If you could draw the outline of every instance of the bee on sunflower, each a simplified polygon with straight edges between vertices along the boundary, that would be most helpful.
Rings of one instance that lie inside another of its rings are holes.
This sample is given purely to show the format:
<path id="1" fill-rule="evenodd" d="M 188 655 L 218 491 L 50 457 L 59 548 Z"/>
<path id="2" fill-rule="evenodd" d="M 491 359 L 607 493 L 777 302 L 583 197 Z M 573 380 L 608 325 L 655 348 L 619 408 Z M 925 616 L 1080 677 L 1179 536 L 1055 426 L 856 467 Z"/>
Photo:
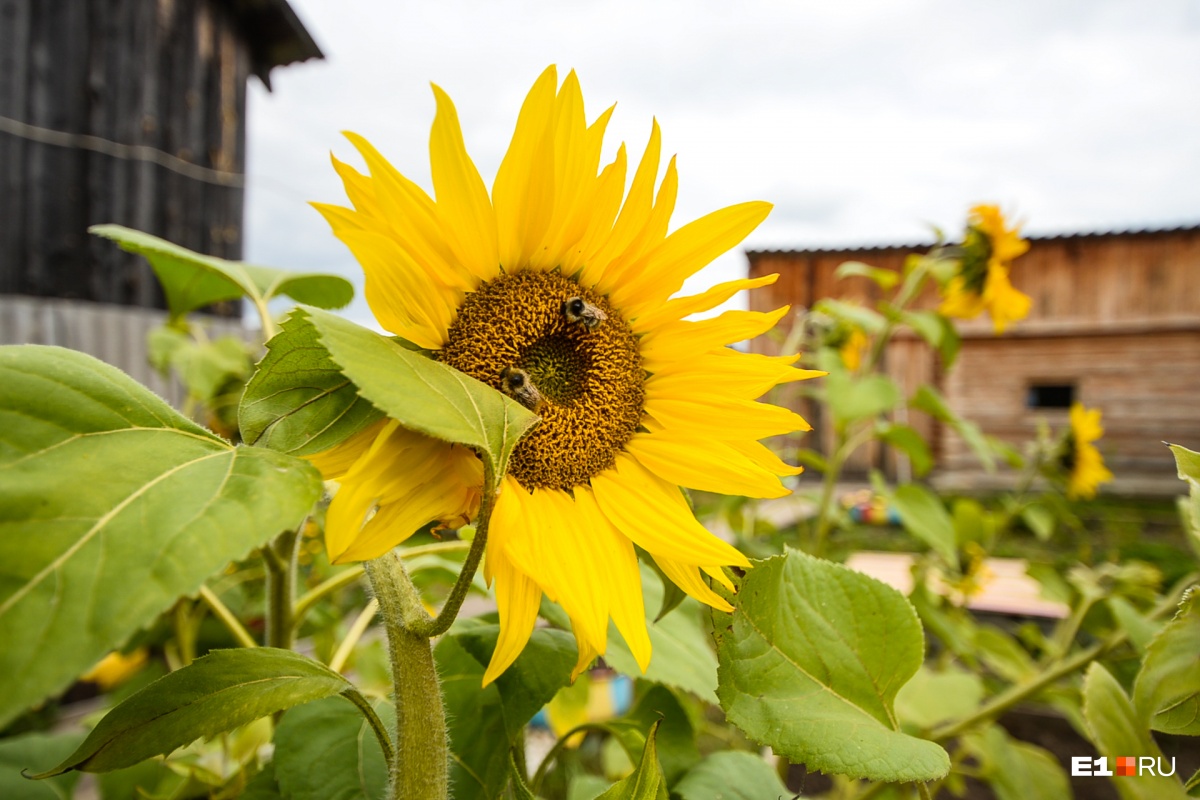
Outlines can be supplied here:
<path id="1" fill-rule="evenodd" d="M 657 122 L 626 194 L 626 148 L 600 169 L 602 142 L 612 107 L 588 125 L 578 80 L 572 71 L 559 86 L 554 66 L 539 76 L 519 112 L 515 133 L 489 193 L 464 144 L 455 108 L 447 94 L 434 85 L 437 108 L 429 146 L 434 197 L 403 176 L 365 138 L 346 134 L 367 165 L 366 175 L 334 158 L 352 207 L 314 203 L 364 268 L 366 298 L 381 327 L 432 352 L 434 358 L 511 396 L 541 417 L 539 425 L 514 449 L 491 516 L 483 573 L 495 590 L 501 632 L 483 683 L 491 683 L 514 661 L 529 640 L 543 595 L 560 604 L 571 618 L 579 652 L 576 675 L 606 649 L 610 617 L 644 671 L 651 656 L 635 544 L 689 595 L 716 608 L 731 610 L 703 576 L 733 588 L 722 567 L 749 567 L 746 556 L 701 526 L 679 487 L 765 498 L 788 494 L 779 478 L 799 474 L 759 440 L 809 428 L 803 417 L 755 400 L 776 385 L 822 375 L 792 366 L 799 357 L 741 353 L 727 346 L 765 333 L 787 312 L 728 311 L 715 318 L 690 322 L 686 316 L 713 308 L 739 292 L 773 283 L 777 276 L 730 281 L 693 296 L 674 297 L 686 278 L 744 239 L 768 214 L 770 204 L 750 201 L 713 212 L 667 234 L 678 185 L 674 158 L 655 192 L 662 143 Z M 379 558 L 430 521 L 456 527 L 480 512 L 483 466 L 471 450 L 429 438 L 386 419 L 312 459 L 324 476 L 340 485 L 327 513 L 326 542 L 331 559 L 341 562 Z"/>
<path id="2" fill-rule="evenodd" d="M 959 268 L 942 289 L 943 298 L 938 310 L 946 316 L 971 320 L 987 309 L 998 335 L 1011 323 L 1024 319 L 1030 311 L 1031 302 L 1029 297 L 1013 287 L 1009 279 L 1010 263 L 1029 249 L 1029 243 L 1019 237 L 1019 226 L 1009 228 L 999 208 L 993 205 L 977 205 L 971 209 L 964 238 Z"/>
<path id="3" fill-rule="evenodd" d="M 1101 411 L 1097 409 L 1086 409 L 1081 403 L 1074 403 L 1070 409 L 1069 426 L 1061 446 L 1059 465 L 1066 477 L 1068 499 L 1090 499 L 1095 497 L 1099 484 L 1113 480 L 1113 474 L 1107 468 L 1099 451 L 1093 443 L 1103 436 L 1104 431 L 1101 422 Z"/>

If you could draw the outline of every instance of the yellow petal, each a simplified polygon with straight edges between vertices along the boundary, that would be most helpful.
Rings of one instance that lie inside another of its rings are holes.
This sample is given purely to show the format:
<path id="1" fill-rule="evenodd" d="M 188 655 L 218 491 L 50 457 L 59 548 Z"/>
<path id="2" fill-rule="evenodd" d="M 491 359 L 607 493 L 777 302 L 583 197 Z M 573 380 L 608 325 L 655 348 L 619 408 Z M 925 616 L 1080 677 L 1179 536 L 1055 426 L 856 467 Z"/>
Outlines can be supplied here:
<path id="1" fill-rule="evenodd" d="M 654 120 L 650 137 L 619 215 L 608 237 L 589 261 L 584 272 L 585 284 L 599 286 L 601 280 L 607 280 L 610 264 L 627 249 L 644 226 L 653 206 L 654 193 L 661 148 L 661 133 L 656 120 Z"/>
<path id="2" fill-rule="evenodd" d="M 349 248 L 365 272 L 364 294 L 376 318 L 384 328 L 430 349 L 440 349 L 446 342 L 448 330 L 463 296 L 460 292 L 435 284 L 427 275 L 392 238 L 367 230 L 335 229 L 335 234 Z"/>
<path id="3" fill-rule="evenodd" d="M 364 138 L 351 132 L 342 132 L 367 163 L 382 217 L 379 221 L 387 226 L 410 257 L 423 268 L 430 278 L 446 286 L 467 290 L 473 289 L 478 281 L 465 269 L 459 265 L 446 241 L 434 202 L 421 188 L 401 174 Z"/>
<path id="4" fill-rule="evenodd" d="M 577 630 L 575 635 L 578 652 L 578 657 L 575 665 L 572 670 L 571 677 L 572 682 L 576 680 L 580 674 L 590 667 L 600 653 L 586 638 L 581 638 Z"/>
<path id="5" fill-rule="evenodd" d="M 342 180 L 347 195 L 356 211 L 364 215 L 378 219 L 384 219 L 371 178 L 360 173 L 354 168 L 338 159 L 331 153 L 331 161 L 335 171 Z"/>
<path id="6" fill-rule="evenodd" d="M 499 548 L 493 548 L 489 542 L 487 562 L 495 581 L 495 593 L 499 619 L 500 631 L 494 651 L 483 678 L 482 684 L 485 688 L 504 672 L 519 656 L 531 636 L 537 617 L 543 592 L 532 579 L 515 568 Z M 499 500 L 491 523 L 492 529 L 496 531 L 500 506 Z M 502 525 L 511 524 L 507 516 Z"/>
<path id="7" fill-rule="evenodd" d="M 511 144 L 499 168 L 493 186 L 493 199 L 496 217 L 500 264 L 513 271 L 525 265 L 536 247 L 544 238 L 554 210 L 554 151 L 549 141 L 553 134 L 553 112 L 557 84 L 556 69 L 552 65 L 541 74 L 527 96 L 521 109 Z"/>
<path id="8" fill-rule="evenodd" d="M 632 321 L 633 330 L 638 333 L 646 333 L 668 323 L 674 322 L 695 313 L 709 310 L 725 302 L 738 292 L 773 284 L 777 281 L 779 273 L 752 279 L 740 279 L 719 284 L 700 294 L 676 298 L 642 314 Z"/>
<path id="9" fill-rule="evenodd" d="M 684 563 L 668 557 L 653 555 L 654 560 L 666 576 L 688 595 L 718 610 L 726 612 L 732 612 L 733 608 L 727 601 L 711 589 L 701 578 L 699 569 L 695 565 Z"/>
<path id="10" fill-rule="evenodd" d="M 593 477 L 592 487 L 600 509 L 621 533 L 650 553 L 678 559 L 687 563 L 748 566 L 749 562 L 740 552 L 705 529 L 696 519 L 677 486 L 667 482 L 647 470 L 628 454 L 619 454 L 614 467 Z"/>
<path id="11" fill-rule="evenodd" d="M 668 366 L 658 365 L 658 370 L 646 379 L 646 398 L 669 399 L 683 396 L 694 397 L 700 394 L 717 394 L 734 398 L 755 399 L 779 384 L 825 376 L 823 371 L 798 369 L 791 366 L 800 356 L 775 357 L 741 352 L 728 348 L 721 348 L 705 354 L 678 361 Z"/>
<path id="12" fill-rule="evenodd" d="M 448 444 L 402 428 L 395 421 L 389 420 L 369 448 L 342 477 L 326 518 L 326 545 L 331 558 L 336 563 L 373 559 L 385 553 L 431 521 L 463 524 L 477 512 L 482 483 L 482 466 L 477 456 L 469 449 Z"/>
<path id="13" fill-rule="evenodd" d="M 727 443 L 733 448 L 749 458 L 757 464 L 775 475 L 786 476 L 801 474 L 805 469 L 801 466 L 792 466 L 783 461 L 768 447 L 757 441 L 734 440 Z"/>
<path id="14" fill-rule="evenodd" d="M 989 266 L 982 300 L 993 320 L 994 327 L 997 334 L 1002 333 L 1009 323 L 1018 321 L 1028 316 L 1031 306 L 1031 300 L 1028 296 L 1012 287 L 1008 277 L 1007 267 L 994 263 Z"/>
<path id="15" fill-rule="evenodd" d="M 740 440 L 757 440 L 793 432 L 811 430 L 811 426 L 799 415 L 787 409 L 751 400 L 707 397 L 703 399 L 655 399 L 646 401 L 645 411 L 667 429 L 673 429 L 703 438 L 712 438 L 725 441 Z"/>
<path id="16" fill-rule="evenodd" d="M 592 210 L 587 230 L 579 244 L 564 256 L 563 273 L 570 276 L 579 271 L 579 281 L 584 285 L 591 287 L 602 273 L 597 264 L 596 253 L 611 234 L 615 220 L 619 211 L 624 190 L 627 165 L 625 145 L 621 144 L 613 161 L 605 167 L 596 183 L 594 194 L 591 202 Z"/>
<path id="17" fill-rule="evenodd" d="M 461 266 L 480 280 L 489 280 L 499 273 L 499 265 L 496 220 L 486 188 L 465 147 L 456 111 L 450 98 L 440 87 L 433 85 L 437 108 L 430 139 L 430 158 L 432 178 L 435 190 L 437 214 L 448 244 Z"/>
<path id="18" fill-rule="evenodd" d="M 611 586 L 597 568 L 606 558 L 597 549 L 597 531 L 586 527 L 587 522 L 576 511 L 574 498 L 560 490 L 539 489 L 522 501 L 525 509 L 524 531 L 505 542 L 506 553 L 518 569 L 536 579 L 543 590 L 564 608 L 578 634 L 589 642 L 597 653 L 606 650 Z"/>
<path id="19" fill-rule="evenodd" d="M 659 367 L 673 365 L 719 347 L 753 338 L 771 329 L 791 308 L 786 306 L 772 312 L 728 311 L 715 318 L 698 321 L 679 321 L 662 326 L 643 338 L 641 348 L 643 364 L 648 371 L 655 372 Z"/>
<path id="20" fill-rule="evenodd" d="M 664 430 L 651 434 L 636 434 L 626 446 L 626 451 L 632 454 L 648 470 L 672 483 L 694 489 L 724 494 L 763 498 L 783 497 L 791 493 L 780 482 L 777 476 L 764 469 L 724 442 L 700 439 L 691 434 L 672 430 Z"/>
<path id="21" fill-rule="evenodd" d="M 627 272 L 626 279 L 612 291 L 612 300 L 634 317 L 643 311 L 657 306 L 682 287 L 684 280 L 739 243 L 765 219 L 772 207 L 769 203 L 754 201 L 724 208 L 693 221 L 673 233 Z"/>
<path id="22" fill-rule="evenodd" d="M 603 573 L 610 586 L 610 614 L 643 673 L 647 669 L 651 656 L 651 643 L 647 632 L 641 577 L 636 554 L 629 540 L 616 529 L 601 510 L 591 489 L 586 486 L 575 487 L 576 510 L 582 521 L 581 527 L 596 533 L 596 551 L 603 559 Z"/>
<path id="23" fill-rule="evenodd" d="M 653 206 L 642 227 L 626 249 L 618 255 L 605 271 L 603 279 L 597 284 L 597 290 L 609 295 L 615 304 L 624 308 L 628 306 L 631 296 L 628 289 L 638 270 L 642 268 L 641 256 L 659 246 L 664 241 L 676 200 L 678 188 L 678 177 L 675 156 L 668 163 Z"/>
<path id="24" fill-rule="evenodd" d="M 349 437 L 330 449 L 304 457 L 318 469 L 324 479 L 338 481 L 351 469 L 356 461 L 369 450 L 387 423 L 386 419 L 372 424 L 362 431 Z"/>

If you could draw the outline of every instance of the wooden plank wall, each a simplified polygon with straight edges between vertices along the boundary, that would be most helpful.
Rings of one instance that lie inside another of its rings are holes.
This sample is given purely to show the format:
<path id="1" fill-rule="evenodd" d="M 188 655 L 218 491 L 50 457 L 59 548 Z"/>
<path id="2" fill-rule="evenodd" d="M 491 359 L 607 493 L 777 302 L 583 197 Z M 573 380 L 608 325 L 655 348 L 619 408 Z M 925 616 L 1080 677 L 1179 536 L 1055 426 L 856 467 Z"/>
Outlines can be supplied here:
<path id="1" fill-rule="evenodd" d="M 0 115 L 45 129 L 100 137 L 126 146 L 147 145 L 201 166 L 242 174 L 245 162 L 245 87 L 250 68 L 248 49 L 225 2 L 203 0 L 0 0 Z M 90 224 L 115 222 L 150 232 L 196 250 L 227 258 L 240 258 L 244 194 L 240 182 L 208 182 L 185 176 L 148 161 L 124 159 L 79 148 L 53 145 L 0 131 L 0 293 L 87 299 L 114 304 L 161 307 L 164 303 L 157 282 L 145 261 L 85 233 Z M 222 313 L 240 315 L 240 304 L 229 304 Z"/>
<path id="2" fill-rule="evenodd" d="M 1101 447 L 1117 476 L 1116 490 L 1132 493 L 1174 493 L 1172 460 L 1160 441 L 1174 441 L 1200 449 L 1200 285 L 1200 231 L 1199 227 L 1169 231 L 1033 239 L 1030 251 L 1012 265 L 1012 282 L 1034 300 L 1030 317 L 997 338 L 987 317 L 956 323 L 965 343 L 957 365 L 949 374 L 939 375 L 935 354 L 920 341 L 898 336 L 887 353 L 886 370 L 909 394 L 922 380 L 935 382 L 956 411 L 982 424 L 984 431 L 1017 445 L 1030 439 L 1041 416 L 1058 425 L 1065 423 L 1066 412 L 1026 408 L 1028 386 L 1038 383 L 1074 384 L 1078 401 L 1102 409 L 1107 433 Z M 900 270 L 905 255 L 920 248 L 881 248 L 866 250 L 753 253 L 749 275 L 782 274 L 776 285 L 751 293 L 751 309 L 766 310 L 787 303 L 805 307 L 826 296 L 872 302 L 878 290 L 862 279 L 835 282 L 832 272 L 845 260 L 859 260 L 881 267 Z M 939 482 L 959 489 L 1003 485 L 1008 477 L 994 480 L 982 475 L 960 438 L 922 415 L 908 421 L 931 437 L 940 463 Z M 896 464 L 883 464 L 873 452 L 853 467 L 884 466 L 894 478 Z M 938 298 L 930 291 L 916 305 L 934 307 Z M 831 438 L 827 431 L 810 438 L 807 447 Z M 776 345 L 762 339 L 755 346 L 766 353 Z"/>
<path id="3" fill-rule="evenodd" d="M 166 320 L 166 313 L 158 310 L 124 307 L 82 301 L 18 296 L 0 296 L 0 345 L 25 344 L 55 345 L 85 352 L 122 370 L 178 408 L 182 409 L 185 393 L 177 379 L 163 379 L 148 362 L 147 335 Z M 244 327 L 240 319 L 197 319 L 197 323 L 205 325 L 209 337 L 232 335 L 257 344 L 261 339 L 259 331 Z"/>

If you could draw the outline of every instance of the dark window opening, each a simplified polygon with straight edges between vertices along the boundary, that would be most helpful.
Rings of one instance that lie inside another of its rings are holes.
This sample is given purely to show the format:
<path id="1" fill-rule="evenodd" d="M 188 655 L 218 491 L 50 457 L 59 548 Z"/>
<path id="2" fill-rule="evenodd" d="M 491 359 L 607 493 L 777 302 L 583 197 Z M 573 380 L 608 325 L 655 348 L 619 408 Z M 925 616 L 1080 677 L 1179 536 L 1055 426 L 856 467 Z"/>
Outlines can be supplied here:
<path id="1" fill-rule="evenodd" d="M 1047 384 L 1029 386 L 1026 404 L 1028 408 L 1042 408 L 1065 409 L 1070 408 L 1074 402 L 1075 396 L 1075 386 L 1070 384 Z"/>

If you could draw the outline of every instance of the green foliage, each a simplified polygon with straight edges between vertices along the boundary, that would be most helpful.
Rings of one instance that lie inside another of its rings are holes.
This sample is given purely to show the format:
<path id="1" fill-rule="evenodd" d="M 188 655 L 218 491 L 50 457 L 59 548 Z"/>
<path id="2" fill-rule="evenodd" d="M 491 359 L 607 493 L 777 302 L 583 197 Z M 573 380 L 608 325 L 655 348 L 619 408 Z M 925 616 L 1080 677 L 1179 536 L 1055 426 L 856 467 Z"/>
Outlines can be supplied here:
<path id="1" fill-rule="evenodd" d="M 932 780 L 947 774 L 949 756 L 939 745 L 902 733 L 893 706 L 896 693 L 917 671 L 922 662 L 924 645 L 918 618 L 902 594 L 858 572 L 790 550 L 785 555 L 760 562 L 742 579 L 734 614 L 713 613 L 720 661 L 718 695 L 729 719 L 754 739 L 792 760 L 826 772 L 885 781 Z"/>
<path id="2" fill-rule="evenodd" d="M 43 781 L 33 781 L 23 776 L 23 772 L 44 767 L 57 762 L 79 745 L 83 738 L 82 734 L 58 734 L 29 733 L 0 740 L 0 797 L 25 800 L 64 800 L 71 797 L 79 777 L 78 773 L 63 774 Z"/>
<path id="3" fill-rule="evenodd" d="M 105 772 L 130 766 L 157 755 L 165 755 L 200 738 L 207 738 L 293 706 L 354 690 L 345 678 L 316 661 L 290 651 L 271 648 L 218 650 L 150 684 L 110 711 L 71 755 L 51 770 L 34 777 L 47 778 L 70 770 Z"/>
<path id="4" fill-rule="evenodd" d="M 303 310 L 297 309 L 283 322 L 280 332 L 267 343 L 267 352 L 243 392 L 239 416 L 241 432 L 245 442 L 294 455 L 307 455 L 328 449 L 380 419 L 383 414 L 358 394 L 357 387 L 345 376 L 320 343 L 317 330 Z"/>
<path id="5" fill-rule="evenodd" d="M 900 689 L 895 698 L 895 712 L 901 723 L 915 730 L 929 730 L 942 723 L 966 716 L 975 711 L 981 703 L 984 691 L 983 682 L 978 675 L 953 666 L 938 672 L 923 664 L 912 678 Z"/>
<path id="6" fill-rule="evenodd" d="M 312 466 L 279 453 L 233 446 L 187 419 L 118 370 L 80 353 L 53 347 L 20 346 L 0 348 L 0 561 L 5 567 L 0 586 L 0 672 L 6 676 L 6 690 L 0 697 L 0 726 L 21 710 L 58 691 L 183 595 L 194 593 L 209 575 L 284 529 L 297 526 L 319 494 L 320 480 Z"/>
<path id="7" fill-rule="evenodd" d="M 616 784 L 599 796 L 598 800 L 667 800 L 667 786 L 657 757 L 655 740 L 658 726 L 656 723 L 650 730 L 640 762 L 632 774 Z"/>
<path id="8" fill-rule="evenodd" d="M 932 454 L 928 445 L 920 434 L 910 426 L 904 424 L 885 422 L 876 422 L 876 435 L 878 439 L 902 452 L 910 459 L 914 473 L 918 477 L 924 476 L 932 469 L 934 462 Z"/>
<path id="9" fill-rule="evenodd" d="M 716 703 L 717 673 L 717 660 L 712 650 L 710 638 L 705 627 L 702 606 L 690 597 L 683 600 L 674 612 L 655 622 L 651 616 L 662 604 L 662 588 L 652 569 L 643 563 L 641 567 L 645 606 L 653 656 L 644 676 L 647 680 L 689 692 L 708 702 Z M 610 623 L 608 638 L 609 648 L 605 656 L 607 663 L 616 670 L 633 678 L 643 678 L 642 671 L 615 626 Z"/>
<path id="10" fill-rule="evenodd" d="M 304 309 L 305 313 L 332 359 L 367 401 L 408 428 L 442 440 L 472 447 L 490 463 L 497 480 L 506 472 L 508 456 L 519 439 L 539 421 L 537 416 L 498 391 L 459 371 L 411 351 L 393 340 L 356 325 L 342 318 L 318 309 Z"/>
<path id="11" fill-rule="evenodd" d="M 681 800 L 757 800 L 783 798 L 789 798 L 793 795 L 783 784 L 773 769 L 761 757 L 742 751 L 722 751 L 713 754 L 689 771 L 673 788 L 673 794 L 677 794 Z"/>
<path id="12" fill-rule="evenodd" d="M 1092 735 L 1092 740 L 1099 752 L 1113 756 L 1127 754 L 1158 759 L 1162 754 L 1153 738 L 1140 722 L 1136 711 L 1118 682 L 1101 664 L 1094 663 L 1087 669 L 1083 687 L 1084 715 Z M 1139 775 L 1115 777 L 1112 783 L 1124 800 L 1182 800 L 1186 795 L 1177 777 Z"/>
<path id="13" fill-rule="evenodd" d="M 894 288 L 900 279 L 900 275 L 894 271 L 875 267 L 856 261 L 848 261 L 839 265 L 834 274 L 835 278 L 842 279 L 853 276 L 864 277 L 872 281 L 885 291 Z"/>
<path id="14" fill-rule="evenodd" d="M 930 490 L 919 484 L 907 484 L 897 487 L 891 497 L 903 524 L 911 534 L 928 545 L 950 565 L 957 567 L 958 559 L 954 522 L 940 499 Z"/>
<path id="15" fill-rule="evenodd" d="M 383 796 L 388 782 L 388 767 L 379 743 L 362 716 L 353 706 L 339 698 L 329 698 L 290 709 L 284 714 L 275 736 L 275 755 L 272 763 L 280 794 L 290 800 L 377 800 Z M 383 704 L 376 710 L 390 728 L 394 722 L 394 713 L 390 705 Z"/>
<path id="16" fill-rule="evenodd" d="M 173 318 L 218 302 L 246 297 L 260 306 L 278 295 L 286 295 L 299 302 L 324 308 L 339 308 L 348 304 L 353 297 L 353 287 L 346 279 L 333 275 L 294 272 L 252 265 L 200 254 L 146 233 L 111 224 L 90 226 L 89 233 L 113 240 L 124 250 L 144 256 L 150 263 L 161 283 Z"/>
<path id="17" fill-rule="evenodd" d="M 953 412 L 942 396 L 931 386 L 923 383 L 909 401 L 910 407 L 923 412 L 950 427 L 962 437 L 987 471 L 992 472 L 995 467 L 994 449 L 982 432 L 978 425 L 962 418 Z"/>
<path id="18" fill-rule="evenodd" d="M 879 334 L 885 326 L 885 318 L 877 312 L 859 305 L 830 298 L 823 298 L 814 305 L 814 310 L 849 322 L 870 334 Z"/>
<path id="19" fill-rule="evenodd" d="M 569 680 L 576 655 L 572 637 L 562 631 L 535 629 L 528 645 L 512 666 L 487 688 L 482 688 L 482 678 L 498 635 L 498 626 L 465 619 L 438 642 L 435 652 L 446 707 L 452 759 L 450 776 L 457 800 L 488 799 L 500 797 L 509 781 L 509 751 L 518 741 L 525 725 Z"/>
<path id="20" fill-rule="evenodd" d="M 1071 797 L 1071 790 L 1068 778 L 1055 756 L 1039 747 L 1012 739 L 1000 726 L 991 725 L 978 732 L 963 738 L 964 749 L 979 761 L 982 776 L 991 786 L 998 800 L 1058 800 Z"/>
<path id="21" fill-rule="evenodd" d="M 668 786 L 673 786 L 680 777 L 702 760 L 696 741 L 696 733 L 685 709 L 676 696 L 661 684 L 652 687 L 639 698 L 633 709 L 623 718 L 623 722 L 630 724 L 639 732 L 648 731 L 658 723 L 655 745 L 665 781 Z"/>
<path id="22" fill-rule="evenodd" d="M 855 422 L 871 418 L 890 410 L 900 402 L 900 392 L 892 380 L 883 375 L 869 375 L 858 379 L 844 372 L 831 372 L 824 380 L 825 398 L 837 426 L 842 429 Z"/>
<path id="23" fill-rule="evenodd" d="M 1200 588 L 1194 586 L 1184 597 L 1177 614 L 1148 645 L 1145 658 L 1135 684 L 1133 698 L 1140 724 L 1162 732 L 1195 736 L 1200 735 Z"/>

